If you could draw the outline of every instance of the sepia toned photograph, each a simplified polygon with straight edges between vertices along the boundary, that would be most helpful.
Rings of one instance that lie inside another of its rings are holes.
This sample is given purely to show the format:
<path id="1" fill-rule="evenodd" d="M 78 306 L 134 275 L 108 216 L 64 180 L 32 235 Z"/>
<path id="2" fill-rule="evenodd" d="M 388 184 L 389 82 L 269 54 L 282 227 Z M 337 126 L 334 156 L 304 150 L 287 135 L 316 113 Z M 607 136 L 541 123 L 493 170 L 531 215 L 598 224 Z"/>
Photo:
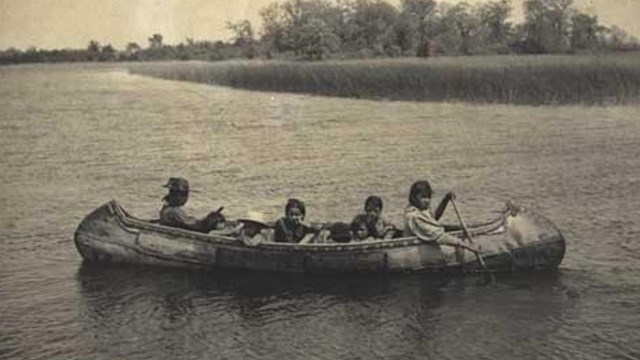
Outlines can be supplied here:
<path id="1" fill-rule="evenodd" d="M 640 359 L 640 21 L 640 0 L 46 0 L 0 1 L 0 360 L 115 359 L 255 360 L 448 359 Z"/>

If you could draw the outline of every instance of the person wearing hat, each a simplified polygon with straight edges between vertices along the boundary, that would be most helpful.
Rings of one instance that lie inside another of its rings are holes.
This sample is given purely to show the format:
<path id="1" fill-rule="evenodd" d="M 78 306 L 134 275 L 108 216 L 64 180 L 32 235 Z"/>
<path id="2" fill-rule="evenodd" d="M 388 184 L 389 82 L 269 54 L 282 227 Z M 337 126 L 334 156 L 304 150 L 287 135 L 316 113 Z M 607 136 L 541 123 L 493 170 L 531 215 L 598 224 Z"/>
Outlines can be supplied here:
<path id="1" fill-rule="evenodd" d="M 222 207 L 217 210 L 210 213 L 203 219 L 197 219 L 186 214 L 182 207 L 187 201 L 189 194 L 189 184 L 186 179 L 178 177 L 171 177 L 167 183 L 163 187 L 168 188 L 169 192 L 163 199 L 164 203 L 160 213 L 160 218 L 159 223 L 162 225 L 190 230 L 205 233 L 218 229 L 225 224 L 225 218 L 221 213 Z"/>

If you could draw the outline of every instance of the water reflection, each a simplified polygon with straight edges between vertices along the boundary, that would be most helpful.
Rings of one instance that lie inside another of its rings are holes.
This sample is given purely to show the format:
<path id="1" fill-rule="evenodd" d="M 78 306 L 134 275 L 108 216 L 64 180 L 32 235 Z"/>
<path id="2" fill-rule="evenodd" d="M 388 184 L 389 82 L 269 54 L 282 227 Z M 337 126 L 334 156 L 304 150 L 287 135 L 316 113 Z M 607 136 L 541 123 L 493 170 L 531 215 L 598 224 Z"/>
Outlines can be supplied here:
<path id="1" fill-rule="evenodd" d="M 512 355 L 544 354 L 545 345 L 558 333 L 564 308 L 568 303 L 562 283 L 562 275 L 557 273 L 498 276 L 493 283 L 483 276 L 447 276 L 423 274 L 372 276 L 309 276 L 285 274 L 267 274 L 227 271 L 199 272 L 159 268 L 108 266 L 83 263 L 77 274 L 85 330 L 101 341 L 97 352 L 113 356 L 140 351 L 158 358 L 215 355 L 230 358 L 268 358 L 299 357 L 309 351 L 318 358 L 361 358 L 399 356 L 413 358 L 444 352 L 462 355 L 476 353 L 492 356 L 513 341 L 526 341 L 524 346 L 509 348 Z"/>

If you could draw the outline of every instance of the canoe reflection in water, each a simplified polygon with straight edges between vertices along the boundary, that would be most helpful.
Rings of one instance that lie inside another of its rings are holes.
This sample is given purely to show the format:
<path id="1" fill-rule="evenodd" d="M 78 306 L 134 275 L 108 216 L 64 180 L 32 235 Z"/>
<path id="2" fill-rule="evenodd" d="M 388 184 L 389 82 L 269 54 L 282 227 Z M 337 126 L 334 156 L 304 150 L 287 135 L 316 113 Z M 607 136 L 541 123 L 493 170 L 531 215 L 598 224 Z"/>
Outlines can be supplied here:
<path id="1" fill-rule="evenodd" d="M 464 276 L 431 274 L 345 275 L 340 276 L 218 271 L 208 272 L 135 266 L 117 266 L 84 262 L 77 273 L 81 302 L 80 306 L 84 332 L 96 339 L 96 352 L 108 358 L 136 354 L 153 354 L 153 358 L 200 358 L 208 356 L 233 359 L 299 357 L 301 351 L 327 353 L 333 358 L 367 358 L 394 353 L 412 357 L 444 351 L 463 354 L 481 340 L 481 352 L 504 351 L 506 341 L 529 341 L 522 350 L 538 347 L 542 350 L 555 332 L 564 307 L 571 303 L 562 290 L 562 273 L 556 272 L 498 275 L 495 283 L 488 283 L 482 274 Z M 492 328 L 489 332 L 478 331 L 480 326 Z"/>

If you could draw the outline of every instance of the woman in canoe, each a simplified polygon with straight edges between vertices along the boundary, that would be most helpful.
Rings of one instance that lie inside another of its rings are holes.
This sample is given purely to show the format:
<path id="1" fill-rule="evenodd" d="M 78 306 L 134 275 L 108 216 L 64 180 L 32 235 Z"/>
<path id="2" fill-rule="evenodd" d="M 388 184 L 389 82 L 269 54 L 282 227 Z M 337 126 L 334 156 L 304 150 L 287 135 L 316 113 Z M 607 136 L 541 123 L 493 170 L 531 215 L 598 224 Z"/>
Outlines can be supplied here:
<path id="1" fill-rule="evenodd" d="M 180 228 L 198 232 L 207 233 L 213 230 L 218 230 L 225 225 L 225 219 L 221 212 L 222 208 L 212 212 L 202 219 L 197 219 L 186 214 L 182 207 L 187 201 L 189 194 L 189 184 L 186 179 L 172 176 L 164 187 L 168 188 L 169 192 L 163 199 L 164 203 L 160 213 L 160 218 L 159 223 L 166 226 Z"/>
<path id="2" fill-rule="evenodd" d="M 454 192 L 447 192 L 433 214 L 430 205 L 433 191 L 428 181 L 422 180 L 414 183 L 411 188 L 409 196 L 409 205 L 405 211 L 405 223 L 404 236 L 414 236 L 426 242 L 434 242 L 441 245 L 445 245 L 463 248 L 473 252 L 479 252 L 479 249 L 473 244 L 461 241 L 459 238 L 447 234 L 446 231 L 455 230 L 460 229 L 455 226 L 448 226 L 446 227 L 438 222 L 451 199 L 455 199 Z"/>
<path id="3" fill-rule="evenodd" d="M 274 236 L 274 242 L 299 243 L 307 234 L 319 232 L 317 230 L 303 222 L 306 214 L 305 206 L 303 202 L 293 198 L 288 200 L 285 206 L 285 216 L 281 218 L 275 223 Z"/>

